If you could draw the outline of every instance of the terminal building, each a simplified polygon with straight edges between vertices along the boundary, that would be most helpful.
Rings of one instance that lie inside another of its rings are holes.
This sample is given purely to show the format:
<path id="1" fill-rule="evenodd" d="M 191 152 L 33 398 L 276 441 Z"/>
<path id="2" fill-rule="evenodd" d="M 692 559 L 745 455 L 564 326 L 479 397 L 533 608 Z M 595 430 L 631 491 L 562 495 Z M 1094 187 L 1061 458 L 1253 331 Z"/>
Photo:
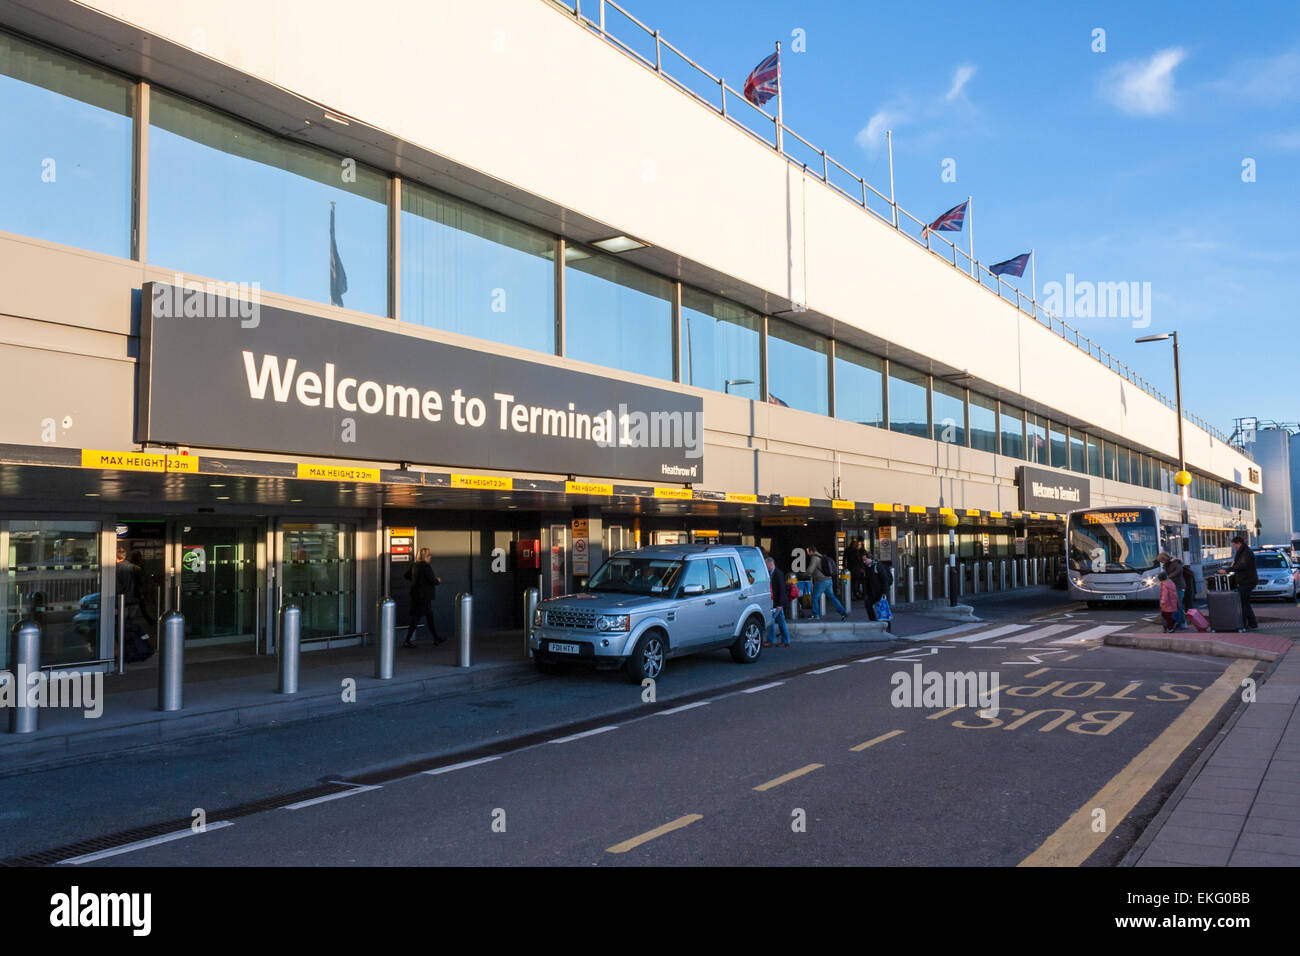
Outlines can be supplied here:
<path id="1" fill-rule="evenodd" d="M 418 548 L 431 547 L 441 583 L 439 629 L 451 629 L 451 593 L 474 594 L 476 629 L 518 628 L 524 587 L 564 594 L 619 547 L 694 541 L 762 544 L 787 570 L 807 545 L 839 550 L 856 538 L 918 582 L 947 559 L 951 528 L 963 563 L 1061 555 L 1063 515 L 1077 505 L 1177 505 L 1178 425 L 1172 401 L 915 218 L 880 187 L 858 178 L 613 4 L 507 0 L 490 4 L 388 0 L 368 10 L 314 0 L 10 0 L 0 7 L 0 99 L 8 130 L 0 146 L 0 407 L 0 573 L 6 629 L 26 614 L 43 622 L 42 665 L 112 667 L 118 554 L 143 569 L 145 611 L 182 610 L 189 645 L 215 655 L 272 653 L 279 607 L 301 607 L 304 640 L 347 643 L 374 633 L 378 599 L 406 594 L 401 576 Z M 1204 534 L 1250 529 L 1263 477 L 1249 456 L 1190 414 L 1183 423 L 1193 516 Z"/>

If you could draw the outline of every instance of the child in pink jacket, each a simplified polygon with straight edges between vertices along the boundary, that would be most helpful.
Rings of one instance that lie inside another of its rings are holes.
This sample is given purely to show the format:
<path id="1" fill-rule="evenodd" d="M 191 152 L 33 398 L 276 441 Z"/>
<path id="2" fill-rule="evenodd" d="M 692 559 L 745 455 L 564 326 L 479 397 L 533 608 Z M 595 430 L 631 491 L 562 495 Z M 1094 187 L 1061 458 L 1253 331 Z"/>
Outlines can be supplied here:
<path id="1" fill-rule="evenodd" d="M 1166 573 L 1162 573 L 1158 576 L 1161 582 L 1160 589 L 1160 598 L 1159 602 L 1165 626 L 1164 630 L 1167 634 L 1176 630 L 1176 616 L 1180 605 L 1176 586 Z"/>

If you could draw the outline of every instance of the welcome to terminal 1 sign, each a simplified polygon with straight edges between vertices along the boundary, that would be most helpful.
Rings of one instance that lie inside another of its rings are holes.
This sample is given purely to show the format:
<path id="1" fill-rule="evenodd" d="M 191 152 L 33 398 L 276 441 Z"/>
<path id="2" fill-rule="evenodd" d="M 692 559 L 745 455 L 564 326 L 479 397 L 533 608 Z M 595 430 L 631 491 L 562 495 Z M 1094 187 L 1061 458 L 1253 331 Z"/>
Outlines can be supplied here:
<path id="1" fill-rule="evenodd" d="M 1045 512 L 1060 514 L 1090 507 L 1090 482 L 1087 477 L 1027 466 L 1018 466 L 1016 470 L 1019 493 L 1019 506 L 1022 511 Z"/>
<path id="2" fill-rule="evenodd" d="M 703 401 L 698 397 L 406 335 L 396 321 L 391 331 L 228 298 L 195 287 L 148 283 L 144 284 L 137 437 L 142 442 L 383 461 L 402 461 L 500 470 L 691 483 L 703 480 Z"/>

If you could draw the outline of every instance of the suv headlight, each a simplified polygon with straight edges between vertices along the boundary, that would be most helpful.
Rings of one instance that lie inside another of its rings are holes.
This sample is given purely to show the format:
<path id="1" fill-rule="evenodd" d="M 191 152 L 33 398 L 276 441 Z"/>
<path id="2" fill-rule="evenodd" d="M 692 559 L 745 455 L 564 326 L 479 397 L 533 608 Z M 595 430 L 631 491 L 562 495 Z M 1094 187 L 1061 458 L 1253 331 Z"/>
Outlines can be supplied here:
<path id="1" fill-rule="evenodd" d="M 597 630 L 604 632 L 615 631 L 628 631 L 630 619 L 628 615 L 603 615 L 597 619 L 596 624 Z"/>
<path id="2" fill-rule="evenodd" d="M 543 625 L 544 621 L 544 612 L 540 607 L 534 608 L 533 621 L 533 625 L 539 627 Z"/>

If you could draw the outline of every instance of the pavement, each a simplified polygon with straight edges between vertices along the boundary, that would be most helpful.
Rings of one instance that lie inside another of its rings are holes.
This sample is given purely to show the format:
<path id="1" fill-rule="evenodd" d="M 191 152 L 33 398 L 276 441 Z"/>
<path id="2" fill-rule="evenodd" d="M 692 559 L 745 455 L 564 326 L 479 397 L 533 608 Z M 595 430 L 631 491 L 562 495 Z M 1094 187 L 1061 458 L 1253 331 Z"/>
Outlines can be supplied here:
<path id="1" fill-rule="evenodd" d="M 1243 702 L 1217 738 L 1213 747 L 1201 758 L 1123 862 L 1138 867 L 1191 866 L 1300 866 L 1300 650 L 1290 647 L 1259 685 L 1242 688 Z"/>

